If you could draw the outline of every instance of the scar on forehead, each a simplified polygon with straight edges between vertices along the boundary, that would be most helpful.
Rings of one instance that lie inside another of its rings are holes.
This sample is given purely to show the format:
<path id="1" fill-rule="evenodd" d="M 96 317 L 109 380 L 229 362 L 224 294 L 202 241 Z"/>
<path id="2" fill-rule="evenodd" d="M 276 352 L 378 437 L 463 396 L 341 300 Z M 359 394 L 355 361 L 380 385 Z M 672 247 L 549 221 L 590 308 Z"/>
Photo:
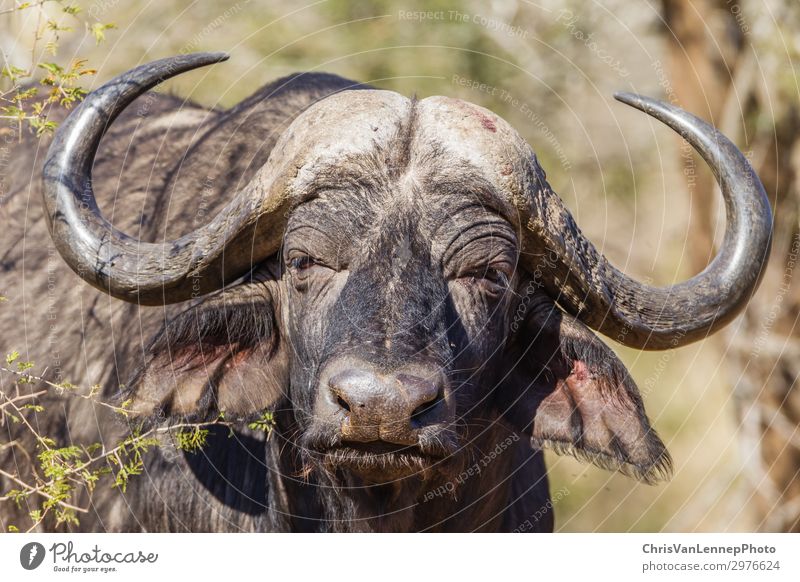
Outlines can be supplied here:
<path id="1" fill-rule="evenodd" d="M 448 103 L 461 110 L 469 116 L 477 119 L 483 128 L 493 133 L 497 131 L 496 119 L 491 116 L 491 115 L 472 104 L 455 98 L 447 99 Z"/>

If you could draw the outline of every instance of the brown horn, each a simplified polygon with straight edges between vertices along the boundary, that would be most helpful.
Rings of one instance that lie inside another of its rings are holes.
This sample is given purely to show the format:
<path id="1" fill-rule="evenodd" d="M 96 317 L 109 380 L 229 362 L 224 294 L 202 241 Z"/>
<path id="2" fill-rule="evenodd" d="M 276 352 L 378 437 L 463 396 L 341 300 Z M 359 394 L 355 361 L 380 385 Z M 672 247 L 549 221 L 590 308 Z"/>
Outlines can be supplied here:
<path id="1" fill-rule="evenodd" d="M 687 140 L 713 170 L 725 201 L 727 225 L 722 247 L 712 262 L 703 272 L 687 281 L 667 287 L 652 287 L 626 276 L 607 261 L 580 231 L 569 212 L 544 179 L 543 172 L 537 175 L 531 217 L 525 230 L 528 268 L 550 273 L 541 280 L 548 293 L 566 310 L 594 329 L 623 344 L 641 349 L 667 349 L 687 344 L 713 333 L 731 321 L 745 306 L 759 284 L 770 253 L 772 230 L 772 215 L 769 202 L 761 182 L 746 159 L 733 143 L 708 123 L 672 105 L 638 95 L 618 93 L 615 98 L 644 112 L 669 126 Z"/>
<path id="2" fill-rule="evenodd" d="M 92 92 L 60 127 L 48 152 L 43 172 L 45 213 L 56 248 L 72 269 L 87 282 L 119 299 L 146 305 L 160 305 L 182 301 L 214 291 L 248 271 L 252 264 L 268 256 L 278 248 L 281 232 L 272 215 L 280 213 L 264 210 L 264 194 L 257 178 L 238 192 L 236 196 L 210 223 L 174 241 L 162 243 L 142 242 L 115 229 L 100 213 L 92 187 L 91 169 L 101 139 L 114 119 L 138 97 L 159 83 L 184 72 L 226 60 L 228 56 L 222 53 L 198 53 L 167 58 L 134 68 Z"/>

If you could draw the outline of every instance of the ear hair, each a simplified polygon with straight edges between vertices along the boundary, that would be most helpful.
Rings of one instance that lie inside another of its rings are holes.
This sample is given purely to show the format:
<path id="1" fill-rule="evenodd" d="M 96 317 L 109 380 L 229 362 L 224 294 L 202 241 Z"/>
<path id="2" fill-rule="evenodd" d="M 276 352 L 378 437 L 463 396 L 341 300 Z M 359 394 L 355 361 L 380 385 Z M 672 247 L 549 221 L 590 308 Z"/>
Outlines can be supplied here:
<path id="1" fill-rule="evenodd" d="M 199 304 L 188 309 L 171 320 L 154 336 L 146 350 L 152 354 L 157 354 L 163 351 L 174 351 L 175 347 L 182 348 L 201 346 L 230 346 L 239 349 L 249 349 L 267 341 L 271 352 L 277 344 L 277 336 L 274 332 L 275 322 L 271 302 L 253 295 L 246 301 L 228 302 L 222 294 L 208 301 Z M 177 367 L 181 367 L 180 362 L 173 362 Z"/>
<path id="2" fill-rule="evenodd" d="M 130 410 L 135 415 L 144 416 L 146 424 L 158 423 L 169 417 L 178 417 L 182 420 L 213 421 L 223 412 L 245 419 L 263 412 L 264 408 L 278 400 L 282 393 L 286 364 L 275 322 L 274 304 L 270 293 L 246 293 L 239 291 L 220 293 L 190 308 L 168 321 L 149 343 L 145 363 L 134 374 L 122 397 L 130 401 Z"/>

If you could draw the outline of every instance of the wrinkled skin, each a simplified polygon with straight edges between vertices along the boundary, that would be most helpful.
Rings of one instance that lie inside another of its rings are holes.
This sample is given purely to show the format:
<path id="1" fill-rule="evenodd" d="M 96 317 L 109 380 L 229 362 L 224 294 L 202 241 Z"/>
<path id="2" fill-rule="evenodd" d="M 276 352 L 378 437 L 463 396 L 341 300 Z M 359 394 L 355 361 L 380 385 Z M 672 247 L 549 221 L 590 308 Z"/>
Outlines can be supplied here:
<path id="1" fill-rule="evenodd" d="M 669 457 L 645 416 L 640 396 L 622 364 L 582 323 L 560 311 L 540 288 L 535 275 L 519 266 L 520 243 L 509 164 L 530 162 L 545 179 L 536 161 L 516 159 L 524 150 L 516 133 L 492 113 L 456 100 L 433 98 L 415 102 L 385 91 L 352 91 L 331 96 L 311 107 L 284 131 L 269 160 L 253 138 L 242 147 L 258 150 L 253 163 L 215 187 L 261 172 L 268 177 L 294 166 L 286 186 L 295 196 L 280 251 L 234 286 L 159 317 L 144 316 L 143 336 L 151 338 L 143 351 L 132 344 L 117 350 L 115 372 L 105 377 L 105 395 L 111 397 L 120 377 L 133 412 L 151 424 L 224 417 L 233 421 L 252 420 L 264 410 L 275 410 L 277 425 L 269 440 L 239 424 L 232 439 L 214 430 L 203 453 L 171 455 L 156 451 L 147 458 L 148 478 L 134 481 L 126 495 L 102 493 L 83 529 L 216 530 L 511 531 L 526 523 L 528 531 L 548 531 L 554 526 L 540 446 L 548 446 L 652 482 L 669 471 Z M 333 387 L 344 372 L 368 377 L 380 394 L 380 414 L 362 413 L 339 400 Z M 424 406 L 405 409 L 404 389 L 422 382 L 433 388 Z M 191 175 L 176 191 L 188 201 L 200 178 Z M 313 100 L 302 101 L 285 115 L 294 116 Z M 188 163 L 202 164 L 202 147 Z M 137 315 L 131 310 L 122 321 L 134 322 Z M 486 194 L 504 188 L 504 198 Z M 343 85 L 333 77 L 330 92 Z"/>

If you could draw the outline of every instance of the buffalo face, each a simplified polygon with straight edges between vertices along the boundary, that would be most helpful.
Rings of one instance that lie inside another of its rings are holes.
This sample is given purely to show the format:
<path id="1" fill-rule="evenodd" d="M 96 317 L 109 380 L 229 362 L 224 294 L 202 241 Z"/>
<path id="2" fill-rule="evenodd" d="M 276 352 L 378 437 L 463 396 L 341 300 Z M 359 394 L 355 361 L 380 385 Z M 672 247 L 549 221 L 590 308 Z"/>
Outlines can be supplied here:
<path id="1" fill-rule="evenodd" d="M 431 473 L 450 473 L 462 465 L 470 435 L 497 418 L 491 404 L 500 358 L 518 295 L 518 236 L 503 209 L 492 203 L 497 178 L 482 171 L 489 157 L 472 161 L 462 148 L 481 148 L 481 143 L 451 145 L 436 128 L 451 120 L 466 126 L 477 120 L 483 134 L 490 114 L 458 101 L 435 99 L 416 102 L 388 92 L 362 91 L 330 97 L 293 123 L 280 155 L 300 151 L 301 162 L 294 188 L 300 202 L 291 209 L 281 250 L 281 325 L 290 355 L 289 394 L 302 436 L 300 443 L 307 462 L 340 478 L 354 476 L 367 483 L 386 483 L 406 476 L 422 482 Z M 496 139 L 498 120 L 488 122 Z"/>
<path id="2" fill-rule="evenodd" d="M 402 147 L 411 130 L 401 126 L 396 138 L 400 143 L 363 153 L 363 159 L 343 161 L 343 171 L 354 173 L 346 183 L 359 184 L 352 189 L 320 192 L 295 210 L 289 220 L 283 247 L 283 323 L 292 356 L 290 391 L 305 435 L 303 442 L 310 455 L 353 470 L 372 480 L 392 479 L 448 464 L 441 460 L 459 450 L 458 424 L 467 425 L 469 416 L 486 417 L 492 385 L 484 376 L 506 337 L 515 294 L 518 247 L 513 227 L 495 211 L 469 195 L 455 196 L 437 183 L 438 174 L 448 165 L 453 173 L 467 169 L 442 152 L 438 158 L 391 169 L 384 153 Z"/>

